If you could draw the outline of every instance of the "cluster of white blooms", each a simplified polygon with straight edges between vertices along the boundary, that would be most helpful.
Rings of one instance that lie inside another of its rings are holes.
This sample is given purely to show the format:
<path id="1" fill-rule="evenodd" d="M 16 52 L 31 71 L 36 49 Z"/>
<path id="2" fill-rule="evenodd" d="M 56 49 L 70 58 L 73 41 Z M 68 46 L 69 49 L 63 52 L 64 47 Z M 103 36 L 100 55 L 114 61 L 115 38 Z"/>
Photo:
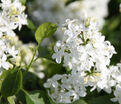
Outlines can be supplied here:
<path id="1" fill-rule="evenodd" d="M 19 52 L 15 50 L 15 47 L 10 45 L 10 39 L 9 41 L 6 37 L 2 37 L 1 39 L 0 37 L 0 73 L 1 73 L 3 69 L 8 69 L 12 67 L 12 65 L 11 61 L 14 61 L 18 53 Z"/>
<path id="2" fill-rule="evenodd" d="M 113 46 L 111 45 L 109 41 L 105 41 L 105 37 L 101 35 L 97 28 L 97 22 L 94 20 L 96 19 L 88 18 L 83 21 L 75 20 L 66 20 L 65 26 L 63 28 L 64 32 L 64 36 L 62 41 L 58 41 L 55 46 L 54 49 L 55 53 L 53 54 L 52 58 L 57 60 L 56 61 L 57 63 L 61 63 L 61 59 L 63 58 L 63 60 L 64 66 L 68 67 L 73 70 L 74 69 L 75 71 L 75 69 L 79 71 L 88 71 L 92 68 L 97 70 L 98 71 L 104 70 L 110 63 L 110 59 L 114 53 L 116 53 Z M 102 61 L 103 59 L 103 63 Z"/>
<path id="3" fill-rule="evenodd" d="M 51 80 L 50 78 L 44 86 L 50 90 L 49 94 L 52 99 L 58 103 L 69 103 L 74 101 L 82 97 L 86 96 L 86 87 L 90 86 L 92 91 L 97 88 L 98 91 L 103 90 L 107 92 L 107 93 L 111 93 L 112 91 L 111 87 L 112 88 L 115 84 L 113 80 L 111 78 L 111 71 L 107 68 L 110 64 L 110 59 L 112 55 L 116 53 L 114 48 L 109 41 L 106 41 L 104 36 L 99 32 L 96 20 L 92 18 L 87 18 L 84 20 L 71 20 L 67 19 L 62 29 L 64 32 L 63 40 L 57 42 L 54 48 L 55 53 L 54 53 L 52 57 L 54 60 L 55 58 L 57 63 L 61 63 L 63 61 L 64 66 L 69 68 L 71 72 L 69 75 L 55 75 Z"/>
<path id="4" fill-rule="evenodd" d="M 61 75 L 57 75 L 53 76 L 50 80 L 49 78 L 48 81 L 44 86 L 47 88 L 50 88 L 49 93 L 50 96 L 53 100 L 54 101 L 58 103 L 70 103 L 80 98 L 79 97 L 79 96 L 84 97 L 86 94 L 86 89 L 84 83 L 83 85 L 84 81 L 83 79 L 79 74 L 81 73 L 76 74 L 78 73 L 74 73 L 72 74 L 66 75 L 68 74 Z"/>
<path id="5" fill-rule="evenodd" d="M 110 74 L 110 80 L 109 80 L 113 85 L 113 90 L 115 98 L 110 99 L 115 102 L 117 101 L 121 104 L 121 63 L 119 63 L 115 66 L 110 66 L 109 68 L 110 72 L 109 76 Z"/>
<path id="6" fill-rule="evenodd" d="M 15 30 L 18 26 L 20 31 L 21 28 L 23 24 L 24 25 L 27 24 L 27 20 L 26 17 L 27 17 L 24 13 L 25 7 L 23 6 L 22 5 L 19 1 L 20 0 L 1 0 L 0 7 L 1 11 L 0 9 L 0 75 L 1 73 L 4 69 L 8 69 L 13 67 L 14 66 L 16 61 L 18 58 L 19 51 L 17 50 L 16 49 L 14 45 L 12 45 L 12 40 L 8 37 L 11 36 L 12 36 L 13 39 L 15 36 L 15 34 L 13 30 Z"/>
<path id="7" fill-rule="evenodd" d="M 15 36 L 15 34 L 13 30 L 15 30 L 18 26 L 20 31 L 20 28 L 21 30 L 22 25 L 26 25 L 27 23 L 27 15 L 24 14 L 25 6 L 22 5 L 19 1 L 20 0 L 12 0 L 14 1 L 10 0 L 1 0 L 2 2 L 0 5 L 1 9 L 0 16 L 0 24 L 1 22 L 0 29 L 0 36 L 6 35 Z"/>
<path id="8" fill-rule="evenodd" d="M 0 23 L 1 21 L 0 30 L 0 45 L 1 49 L 0 54 L 0 64 L 1 72 L 3 69 L 7 69 L 13 66 L 13 64 L 17 66 L 21 66 L 23 67 L 28 66 L 32 58 L 33 54 L 32 48 L 36 47 L 35 46 L 35 44 L 23 44 L 19 39 L 14 32 L 14 30 L 18 28 L 20 30 L 22 26 L 23 25 L 27 25 L 27 16 L 24 12 L 25 10 L 25 6 L 21 4 L 19 0 L 1 0 L 0 9 L 1 7 L 0 16 Z M 34 71 L 34 73 L 38 75 L 41 79 L 42 77 L 43 79 L 44 75 L 41 71 L 45 68 L 41 65 L 42 61 L 41 59 L 38 59 L 32 66 L 30 69 L 30 71 Z M 35 70 L 32 69 L 35 68 Z M 16 51 L 17 50 L 19 51 Z"/>

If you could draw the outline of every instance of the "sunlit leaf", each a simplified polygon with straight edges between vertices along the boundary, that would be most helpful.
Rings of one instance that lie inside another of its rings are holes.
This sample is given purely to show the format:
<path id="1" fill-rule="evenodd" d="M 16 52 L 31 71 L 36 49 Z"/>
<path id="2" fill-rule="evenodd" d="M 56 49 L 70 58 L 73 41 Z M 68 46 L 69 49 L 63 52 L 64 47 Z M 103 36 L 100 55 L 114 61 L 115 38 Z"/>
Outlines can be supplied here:
<path id="1" fill-rule="evenodd" d="M 54 34 L 57 29 L 57 25 L 50 22 L 46 22 L 48 23 L 43 23 L 45 24 L 40 25 L 35 34 L 36 41 L 37 41 L 39 45 L 45 37 L 46 38 Z"/>
<path id="2" fill-rule="evenodd" d="M 9 103 L 10 104 L 15 104 L 15 100 L 14 102 L 15 96 L 11 96 L 7 98 Z"/>

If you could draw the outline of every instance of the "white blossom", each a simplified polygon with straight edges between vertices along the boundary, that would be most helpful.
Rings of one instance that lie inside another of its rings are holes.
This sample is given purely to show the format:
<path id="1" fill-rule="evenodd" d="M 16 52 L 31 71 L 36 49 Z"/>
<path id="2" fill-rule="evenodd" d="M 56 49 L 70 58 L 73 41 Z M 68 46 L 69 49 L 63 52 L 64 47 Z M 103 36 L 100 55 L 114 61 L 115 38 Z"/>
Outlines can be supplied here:
<path id="1" fill-rule="evenodd" d="M 2 70 L 6 69 L 6 70 L 12 67 L 11 64 L 15 64 L 11 62 L 15 61 L 16 58 L 18 54 L 18 52 L 15 48 L 15 47 L 10 44 L 12 42 L 6 37 L 1 37 L 0 40 L 0 69 L 1 71 L 0 72 L 2 72 Z"/>
<path id="2" fill-rule="evenodd" d="M 2 3 L 0 5 L 1 9 L 2 9 L 0 13 L 0 24 L 1 22 L 0 27 L 0 36 L 4 35 L 15 36 L 15 34 L 13 30 L 15 30 L 18 26 L 19 30 L 20 30 L 22 26 L 22 25 L 26 25 L 27 23 L 27 16 L 24 12 L 25 8 L 26 7 L 22 5 L 19 1 L 20 0 L 12 0 L 14 1 L 8 0 L 2 0 Z"/>
<path id="3" fill-rule="evenodd" d="M 62 58 L 63 58 L 63 65 L 70 68 L 70 69 L 83 70 L 89 70 L 93 67 L 97 68 L 95 69 L 99 71 L 100 71 L 110 64 L 110 59 L 114 53 L 116 53 L 114 48 L 110 43 L 109 41 L 105 41 L 105 37 L 101 35 L 97 28 L 97 25 L 94 19 L 91 19 L 89 18 L 84 21 L 74 20 L 67 20 L 65 26 L 64 28 L 63 26 L 64 33 L 63 40 L 57 42 L 54 48 L 55 53 L 54 53 L 52 57 L 54 60 L 55 58 L 57 63 L 60 63 Z"/>
<path id="4" fill-rule="evenodd" d="M 71 75 L 63 74 L 65 75 L 56 75 L 54 76 L 50 79 L 48 79 L 47 83 L 44 84 L 44 87 L 49 88 L 49 95 L 53 100 L 54 101 L 57 103 L 70 103 L 78 99 L 80 98 L 78 97 L 82 97 L 86 96 L 86 89 L 84 84 L 83 84 L 84 82 L 82 77 L 76 74 L 71 74 L 73 75 L 69 74 Z"/>
<path id="5" fill-rule="evenodd" d="M 25 6 L 22 5 L 19 0 L 1 0 L 0 7 L 1 8 L 0 15 L 0 73 L 1 75 L 2 71 L 6 69 L 7 71 L 10 67 L 11 69 L 16 63 L 19 58 L 20 60 L 20 58 L 18 54 L 19 54 L 19 50 L 16 50 L 15 44 L 12 44 L 12 37 L 13 39 L 17 36 L 16 35 L 14 31 L 17 28 L 21 29 L 22 25 L 26 25 L 27 23 L 27 16 L 24 12 L 25 10 Z M 18 41 L 17 42 L 18 44 Z"/>
<path id="6" fill-rule="evenodd" d="M 117 102 L 118 100 L 119 104 L 121 104 L 121 63 L 116 64 L 118 65 L 112 66 L 109 67 L 110 72 L 109 76 L 110 74 L 110 78 L 109 82 L 112 82 L 113 92 L 115 97 L 111 99 L 113 102 Z"/>
<path id="7" fill-rule="evenodd" d="M 115 98 L 110 99 L 114 102 L 117 102 L 118 100 L 119 104 L 121 104 L 121 85 L 119 84 L 115 86 L 115 89 L 114 94 Z"/>
<path id="8" fill-rule="evenodd" d="M 80 20 L 71 20 L 67 19 L 65 24 L 63 26 L 62 30 L 64 31 L 63 40 L 57 42 L 54 48 L 55 53 L 51 57 L 57 61 L 55 62 L 59 63 L 63 62 L 63 66 L 67 67 L 71 70 L 70 74 L 62 76 L 60 75 L 56 75 L 51 79 L 49 79 L 45 85 L 46 88 L 49 88 L 49 94 L 52 99 L 58 103 L 70 103 L 82 97 L 86 96 L 86 88 L 90 86 L 92 91 L 96 89 L 99 91 L 102 90 L 106 91 L 107 93 L 111 93 L 112 91 L 112 87 L 115 86 L 115 82 L 112 78 L 111 75 L 111 69 L 110 71 L 108 67 L 110 64 L 110 59 L 114 53 L 115 55 L 116 53 L 114 47 L 112 46 L 110 42 L 105 40 L 105 38 L 99 31 L 97 26 L 98 26 L 97 22 L 92 18 L 88 18 L 82 21 Z M 59 79 L 55 77 L 59 76 Z M 64 89 L 63 91 L 63 87 L 64 85 Z"/>

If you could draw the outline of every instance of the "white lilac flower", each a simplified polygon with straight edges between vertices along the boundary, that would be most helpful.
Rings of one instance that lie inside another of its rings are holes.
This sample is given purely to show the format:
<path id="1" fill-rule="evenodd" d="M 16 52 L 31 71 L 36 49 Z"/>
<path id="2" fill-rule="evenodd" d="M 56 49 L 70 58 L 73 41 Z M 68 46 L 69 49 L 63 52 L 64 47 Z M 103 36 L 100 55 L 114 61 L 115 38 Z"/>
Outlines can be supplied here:
<path id="1" fill-rule="evenodd" d="M 78 97 L 82 97 L 86 96 L 86 90 L 83 79 L 80 75 L 74 74 L 68 74 L 70 75 L 65 74 L 63 75 L 56 75 L 54 76 L 45 83 L 44 86 L 45 87 L 49 89 L 49 95 L 53 100 L 54 101 L 57 103 L 70 103 L 78 99 L 80 98 Z"/>
<path id="2" fill-rule="evenodd" d="M 109 67 L 110 73 L 110 78 L 109 82 L 112 82 L 112 84 L 114 88 L 113 91 L 114 89 L 114 95 L 115 97 L 111 99 L 113 102 L 117 102 L 117 101 L 121 104 L 121 63 L 119 63 L 115 66 L 111 66 Z"/>
<path id="3" fill-rule="evenodd" d="M 15 64 L 11 62 L 15 61 L 16 58 L 18 54 L 18 52 L 15 48 L 15 47 L 10 45 L 10 41 L 11 42 L 7 37 L 1 37 L 0 40 L 0 73 L 1 75 L 2 70 L 6 69 L 7 70 L 12 67 L 12 64 Z"/>
<path id="4" fill-rule="evenodd" d="M 118 100 L 119 104 L 121 104 L 121 85 L 119 84 L 117 85 L 116 86 L 114 92 L 114 94 L 115 98 L 112 98 L 111 101 L 116 102 L 117 102 Z"/>
<path id="5" fill-rule="evenodd" d="M 12 0 L 14 1 L 8 0 L 2 0 L 2 4 L 1 2 L 0 6 L 2 10 L 0 12 L 0 24 L 1 22 L 0 27 L 0 36 L 5 35 L 15 36 L 15 34 L 13 30 L 16 30 L 14 29 L 19 28 L 19 30 L 21 29 L 22 25 L 26 25 L 27 23 L 27 16 L 24 12 L 25 8 L 26 7 L 22 5 L 19 1 L 20 0 Z"/>
<path id="6" fill-rule="evenodd" d="M 2 67 L 4 69 L 8 69 L 9 67 L 9 62 L 7 62 L 7 57 L 4 53 L 0 60 L 0 69 Z"/>
<path id="7" fill-rule="evenodd" d="M 104 91 L 111 93 L 111 91 L 113 92 L 115 97 L 111 99 L 111 101 L 116 102 L 117 102 L 117 101 L 121 104 L 121 63 L 119 63 L 115 66 L 110 66 L 108 69 L 108 74 L 104 76 L 107 76 L 107 79 L 103 82 L 107 82 L 105 83 L 100 83 L 99 87 L 100 86 L 103 85 L 104 87 L 103 86 L 104 89 L 102 90 L 106 90 Z M 106 88 L 107 86 L 107 90 Z M 111 89 L 112 87 L 112 90 Z"/>
<path id="8" fill-rule="evenodd" d="M 111 93 L 112 91 L 111 87 L 112 88 L 115 84 L 111 76 L 111 70 L 107 69 L 110 64 L 110 59 L 112 55 L 116 53 L 114 48 L 109 41 L 105 41 L 105 37 L 100 33 L 97 27 L 97 22 L 92 18 L 88 18 L 83 21 L 79 20 L 67 20 L 62 29 L 64 31 L 63 40 L 57 42 L 54 48 L 55 53 L 51 57 L 56 60 L 56 62 L 60 64 L 63 59 L 63 66 L 68 67 L 71 71 L 70 75 L 65 75 L 65 77 L 60 75 L 55 76 L 51 79 L 49 79 L 45 85 L 46 88 L 49 88 L 49 94 L 52 99 L 58 103 L 69 103 L 74 101 L 82 97 L 86 96 L 86 87 L 90 86 L 92 88 L 91 91 L 95 90 L 97 87 L 98 91 L 103 90 L 107 92 L 107 93 Z M 81 88 L 81 90 L 78 89 Z M 64 90 L 63 88 L 64 85 Z M 69 93 L 72 92 L 74 93 Z"/>
<path id="9" fill-rule="evenodd" d="M 95 67 L 97 71 L 100 71 L 110 64 L 110 59 L 114 53 L 116 53 L 114 48 L 110 43 L 109 41 L 105 41 L 105 37 L 101 35 L 97 28 L 97 25 L 94 19 L 88 18 L 84 21 L 74 20 L 67 20 L 65 25 L 63 28 L 64 31 L 63 40 L 57 42 L 54 48 L 55 53 L 53 54 L 52 58 L 57 60 L 55 61 L 60 64 L 63 57 L 63 65 L 70 68 L 71 69 L 88 71 L 89 70 L 93 67 Z"/>
<path id="10" fill-rule="evenodd" d="M 8 51 L 8 53 L 12 55 L 12 57 L 14 57 L 15 58 L 18 53 L 18 51 L 16 51 L 14 46 L 12 46 Z"/>
<path id="11" fill-rule="evenodd" d="M 110 73 L 110 75 L 113 81 L 114 80 L 115 81 L 115 85 L 118 84 L 120 84 L 121 82 L 121 63 L 119 63 L 115 66 L 111 66 L 109 67 Z"/>

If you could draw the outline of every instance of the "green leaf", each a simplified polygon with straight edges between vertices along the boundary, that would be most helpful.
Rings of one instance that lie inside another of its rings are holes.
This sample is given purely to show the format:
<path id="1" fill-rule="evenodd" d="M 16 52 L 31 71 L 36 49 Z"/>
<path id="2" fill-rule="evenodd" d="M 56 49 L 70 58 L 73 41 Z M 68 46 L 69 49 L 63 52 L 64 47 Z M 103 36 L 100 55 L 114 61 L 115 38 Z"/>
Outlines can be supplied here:
<path id="1" fill-rule="evenodd" d="M 27 72 L 25 76 L 24 74 L 23 81 L 23 87 L 24 89 L 33 90 L 37 89 L 39 85 L 39 80 L 37 76 L 36 74 L 35 76 L 35 74 L 31 72 Z M 23 71 L 23 73 L 24 73 L 24 72 Z"/>
<path id="2" fill-rule="evenodd" d="M 6 73 L 5 78 L 2 83 L 1 89 L 1 93 L 3 97 L 7 97 L 12 96 L 18 92 L 22 87 L 22 79 L 23 79 L 21 70 L 20 70 L 16 68 L 15 69 L 11 69 L 6 71 L 4 74 Z"/>
<path id="3" fill-rule="evenodd" d="M 33 22 L 29 19 L 27 19 L 28 24 L 27 27 L 33 31 L 37 30 L 36 29 L 36 28 Z"/>
<path id="4" fill-rule="evenodd" d="M 41 46 L 39 46 L 38 49 L 39 56 L 37 56 L 41 58 L 45 58 L 51 60 L 52 60 L 51 55 L 52 57 L 52 54 L 48 49 Z"/>
<path id="5" fill-rule="evenodd" d="M 36 41 L 37 41 L 39 45 L 43 39 L 48 37 L 54 34 L 57 29 L 57 25 L 50 22 L 46 22 L 48 23 L 45 23 L 41 25 L 40 25 L 35 34 Z"/>
<path id="6" fill-rule="evenodd" d="M 0 92 L 1 90 L 2 84 L 4 80 L 9 73 L 10 70 L 5 70 L 1 73 L 3 74 L 0 76 Z"/>
<path id="7" fill-rule="evenodd" d="M 26 104 L 35 104 L 31 97 L 32 96 L 28 96 L 30 95 L 24 90 L 23 90 L 25 94 Z"/>
<path id="8" fill-rule="evenodd" d="M 66 73 L 66 72 L 65 68 L 61 65 L 63 64 L 58 64 L 52 61 L 48 60 L 49 61 L 44 61 L 46 62 L 42 64 L 45 65 L 46 65 L 46 69 L 44 71 L 46 76 L 49 78 L 56 74 L 62 74 Z"/>
<path id="9" fill-rule="evenodd" d="M 87 101 L 88 103 L 89 104 L 117 104 L 119 103 L 115 103 L 110 100 L 111 99 L 110 95 L 106 95 L 104 96 L 94 97 Z"/>
<path id="10" fill-rule="evenodd" d="M 20 101 L 24 104 L 51 104 L 48 98 L 47 97 L 45 92 L 43 91 L 33 91 L 29 93 L 22 89 L 20 92 L 18 97 Z"/>
<path id="11" fill-rule="evenodd" d="M 71 104 L 87 104 L 84 100 L 80 99 L 81 100 L 78 100 Z"/>
<path id="12" fill-rule="evenodd" d="M 26 4 L 26 0 L 19 0 L 24 6 Z"/>
<path id="13" fill-rule="evenodd" d="M 14 100 L 15 98 L 15 96 L 11 96 L 7 98 L 9 103 L 10 104 L 15 104 Z"/>

